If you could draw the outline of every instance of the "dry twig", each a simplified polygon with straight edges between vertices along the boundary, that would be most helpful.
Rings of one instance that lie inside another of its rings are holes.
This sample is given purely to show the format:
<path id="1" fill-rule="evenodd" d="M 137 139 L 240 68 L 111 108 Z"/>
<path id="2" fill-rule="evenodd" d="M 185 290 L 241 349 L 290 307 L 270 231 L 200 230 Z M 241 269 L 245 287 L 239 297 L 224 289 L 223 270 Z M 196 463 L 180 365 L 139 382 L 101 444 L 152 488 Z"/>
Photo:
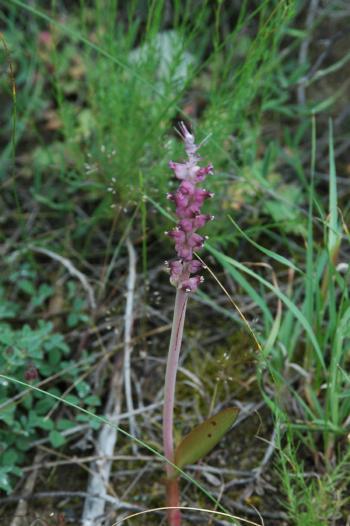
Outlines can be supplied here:
<path id="1" fill-rule="evenodd" d="M 124 342 L 124 373 L 125 393 L 127 409 L 130 414 L 129 419 L 129 429 L 131 435 L 136 436 L 137 430 L 134 414 L 131 383 L 131 355 L 133 348 L 131 343 L 132 339 L 132 329 L 134 317 L 134 297 L 136 278 L 136 252 L 129 238 L 127 238 L 126 242 L 129 258 L 129 270 L 127 284 L 127 291 L 125 317 Z M 137 447 L 136 443 L 133 443 L 133 452 L 137 454 Z"/>
<path id="2" fill-rule="evenodd" d="M 99 459 L 93 462 L 91 468 L 93 474 L 90 475 L 82 517 L 82 526 L 97 526 L 100 524 L 99 520 L 103 516 L 106 502 L 108 502 L 107 490 L 109 486 L 109 480 L 112 463 L 111 456 L 112 458 L 117 438 L 117 428 L 104 424 L 101 428 L 97 439 L 96 450 Z M 105 418 L 118 424 L 121 406 L 123 377 L 120 370 L 121 369 L 120 356 L 118 355 L 114 365 L 114 373 L 110 384 L 109 395 L 105 409 Z M 96 495 L 100 496 L 97 499 Z"/>
<path id="3" fill-rule="evenodd" d="M 28 502 L 27 498 L 31 495 L 34 489 L 38 473 L 38 466 L 28 476 L 24 485 L 23 493 L 18 502 L 13 519 L 10 526 L 20 526 L 23 524 L 22 520 L 27 514 Z M 39 465 L 45 455 L 42 451 L 38 451 L 35 456 L 34 460 L 34 464 Z"/>

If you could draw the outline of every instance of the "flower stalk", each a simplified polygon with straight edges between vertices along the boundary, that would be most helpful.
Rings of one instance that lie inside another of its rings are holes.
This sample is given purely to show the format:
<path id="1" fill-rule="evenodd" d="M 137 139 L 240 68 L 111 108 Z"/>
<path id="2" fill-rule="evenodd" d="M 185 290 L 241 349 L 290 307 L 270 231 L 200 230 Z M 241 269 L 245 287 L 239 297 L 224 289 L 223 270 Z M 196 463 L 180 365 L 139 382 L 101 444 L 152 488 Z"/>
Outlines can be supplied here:
<path id="1" fill-rule="evenodd" d="M 176 227 L 165 234 L 174 239 L 177 258 L 165 264 L 170 274 L 170 281 L 177 289 L 175 301 L 173 321 L 169 347 L 166 371 L 163 416 L 163 444 L 165 457 L 174 464 L 175 452 L 173 434 L 173 415 L 174 411 L 176 378 L 183 333 L 186 310 L 189 294 L 195 291 L 205 278 L 197 273 L 203 268 L 202 263 L 194 258 L 194 251 L 199 249 L 203 246 L 205 238 L 197 233 L 198 229 L 205 225 L 207 221 L 214 219 L 215 217 L 201 213 L 201 207 L 206 199 L 210 198 L 214 195 L 197 185 L 209 174 L 212 173 L 212 164 L 202 168 L 198 164 L 200 158 L 197 152 L 199 148 L 195 143 L 194 137 L 187 129 L 182 122 L 179 130 L 184 143 L 188 159 L 183 163 L 170 162 L 169 166 L 174 172 L 175 177 L 181 182 L 176 192 L 167 194 L 168 199 L 175 203 L 178 222 Z M 168 463 L 166 467 L 167 483 L 166 482 L 167 496 L 166 502 L 169 507 L 176 508 L 180 506 L 180 495 L 178 478 L 173 467 Z M 168 521 L 170 526 L 181 526 L 181 514 L 179 509 L 168 509 Z"/>
<path id="2" fill-rule="evenodd" d="M 174 310 L 174 314 L 167 362 L 165 382 L 165 395 L 163 413 L 163 440 L 164 454 L 167 459 L 174 463 L 173 418 L 175 399 L 175 392 L 176 376 L 182 340 L 185 316 L 188 298 L 188 294 L 182 290 L 178 289 L 176 295 Z M 166 488 L 167 496 L 166 500 L 167 506 L 172 507 L 179 506 L 179 482 L 177 477 L 175 477 L 174 469 L 171 464 L 166 463 L 166 473 L 167 477 Z M 168 514 L 169 526 L 180 526 L 181 522 L 181 514 L 179 509 L 169 509 Z"/>

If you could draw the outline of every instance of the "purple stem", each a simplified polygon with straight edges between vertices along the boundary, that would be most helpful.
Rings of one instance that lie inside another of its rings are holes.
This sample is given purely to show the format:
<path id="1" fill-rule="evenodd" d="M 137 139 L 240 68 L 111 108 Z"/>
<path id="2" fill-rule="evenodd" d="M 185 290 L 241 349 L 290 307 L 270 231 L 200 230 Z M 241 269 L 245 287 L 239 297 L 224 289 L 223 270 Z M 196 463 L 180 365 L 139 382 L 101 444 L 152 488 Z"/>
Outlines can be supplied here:
<path id="1" fill-rule="evenodd" d="M 165 457 L 170 461 L 174 463 L 173 417 L 174 410 L 176 378 L 179 356 L 181 347 L 188 294 L 181 289 L 177 289 L 175 301 L 173 322 L 172 327 L 168 356 L 165 380 L 165 396 L 163 412 L 163 440 Z M 166 505 L 173 508 L 168 510 L 168 518 L 169 526 L 181 526 L 181 510 L 176 508 L 180 506 L 180 501 L 179 482 L 178 477 L 173 478 L 174 472 L 174 468 L 167 462 L 166 467 L 167 480 L 166 485 Z"/>
<path id="2" fill-rule="evenodd" d="M 188 297 L 188 293 L 181 289 L 177 289 L 175 301 L 173 322 L 169 347 L 167 364 L 165 382 L 165 396 L 163 412 L 163 441 L 165 457 L 172 462 L 174 462 L 173 422 L 176 377 L 183 332 L 186 309 Z M 172 476 L 174 469 L 170 464 L 166 464 L 166 470 L 168 478 Z"/>

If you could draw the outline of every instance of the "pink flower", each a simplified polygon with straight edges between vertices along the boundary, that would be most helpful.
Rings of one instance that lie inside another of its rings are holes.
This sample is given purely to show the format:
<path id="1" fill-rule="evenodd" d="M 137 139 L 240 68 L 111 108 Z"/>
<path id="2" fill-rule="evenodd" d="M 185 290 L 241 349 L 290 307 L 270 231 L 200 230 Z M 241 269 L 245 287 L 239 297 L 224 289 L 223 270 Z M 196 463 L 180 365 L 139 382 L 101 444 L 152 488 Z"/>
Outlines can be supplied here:
<path id="1" fill-rule="evenodd" d="M 174 172 L 176 177 L 180 180 L 186 179 L 188 176 L 188 169 L 187 164 L 176 163 L 172 161 L 169 162 L 169 166 Z"/>
<path id="2" fill-rule="evenodd" d="M 203 264 L 198 260 L 191 260 L 188 265 L 188 269 L 190 273 L 195 273 L 199 271 L 203 268 Z"/>
<path id="3" fill-rule="evenodd" d="M 185 144 L 185 149 L 189 159 L 190 163 L 192 163 L 198 160 L 199 160 L 199 155 L 198 157 L 196 153 L 199 147 L 195 143 L 194 137 L 188 130 L 183 122 L 182 121 L 179 125 L 179 132 L 183 139 Z"/>
<path id="4" fill-rule="evenodd" d="M 194 276 L 182 282 L 181 287 L 185 292 L 193 292 L 198 288 L 199 284 L 203 282 L 204 280 L 203 276 Z"/>
<path id="5" fill-rule="evenodd" d="M 198 168 L 198 170 L 196 172 L 196 180 L 199 182 L 204 180 L 206 176 L 206 175 L 214 173 L 213 172 L 213 168 L 212 164 L 207 165 L 209 166 Z"/>
<path id="6" fill-rule="evenodd" d="M 185 232 L 190 232 L 194 230 L 194 219 L 185 218 L 185 219 L 180 220 L 179 224 L 179 228 Z"/>
<path id="7" fill-rule="evenodd" d="M 169 232 L 167 232 L 167 235 L 172 238 L 175 239 L 176 243 L 185 241 L 186 237 L 185 233 L 177 227 L 176 228 Z"/>
<path id="8" fill-rule="evenodd" d="M 214 217 L 207 214 L 198 214 L 194 219 L 194 228 L 197 229 L 203 227 L 208 221 L 212 220 L 212 217 Z"/>
<path id="9" fill-rule="evenodd" d="M 170 274 L 170 280 L 173 285 L 187 292 L 194 292 L 203 280 L 203 276 L 190 276 L 201 270 L 203 266 L 199 261 L 193 258 L 193 252 L 203 247 L 204 237 L 196 233 L 197 229 L 203 227 L 213 216 L 201 213 L 201 208 L 206 199 L 213 197 L 213 194 L 204 189 L 197 186 L 199 182 L 203 181 L 207 175 L 213 173 L 213 166 L 209 164 L 203 168 L 198 165 L 200 158 L 197 152 L 199 148 L 195 143 L 194 137 L 182 122 L 179 127 L 179 132 L 184 142 L 188 160 L 183 163 L 169 162 L 169 166 L 174 172 L 175 176 L 181 183 L 176 192 L 167 194 L 167 198 L 175 203 L 177 217 L 179 221 L 176 228 L 165 234 L 174 239 L 176 252 L 179 259 L 167 264 Z"/>
<path id="10" fill-rule="evenodd" d="M 195 233 L 191 233 L 191 234 L 187 236 L 187 244 L 194 249 L 198 249 L 202 247 L 203 246 L 204 238 L 201 236 Z"/>

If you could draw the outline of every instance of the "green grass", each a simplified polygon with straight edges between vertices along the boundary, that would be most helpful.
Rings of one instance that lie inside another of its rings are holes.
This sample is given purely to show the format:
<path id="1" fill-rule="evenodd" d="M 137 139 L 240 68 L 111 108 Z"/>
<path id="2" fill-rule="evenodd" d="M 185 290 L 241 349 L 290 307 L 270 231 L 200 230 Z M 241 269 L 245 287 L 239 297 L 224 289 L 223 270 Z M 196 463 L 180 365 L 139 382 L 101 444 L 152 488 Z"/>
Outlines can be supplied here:
<path id="1" fill-rule="evenodd" d="M 294 526 L 326 526 L 337 520 L 342 520 L 342 508 L 348 502 L 347 489 L 348 485 L 349 451 L 338 461 L 336 466 L 325 474 L 321 476 L 314 472 L 308 471 L 305 465 L 300 459 L 300 444 L 296 443 L 292 432 L 288 431 L 283 438 L 279 437 L 278 444 L 280 454 L 278 468 L 286 497 L 285 506 Z"/>
<path id="2" fill-rule="evenodd" d="M 117 2 L 109 1 L 106 8 L 101 2 L 75 10 L 64 24 L 59 21 L 59 5 L 54 2 L 47 12 L 19 0 L 11 0 L 13 16 L 28 16 L 32 27 L 50 32 L 52 41 L 41 53 L 39 76 L 47 77 L 47 69 L 52 72 L 47 80 L 55 102 L 55 113 L 61 123 L 55 141 L 36 149 L 37 170 L 42 173 L 37 193 L 46 193 L 44 184 L 48 162 L 71 192 L 80 190 L 100 199 L 106 212 L 113 201 L 132 206 L 140 199 L 138 187 L 139 171 L 143 172 L 145 190 L 163 204 L 167 188 L 167 159 L 179 156 L 179 141 L 170 133 L 175 119 L 192 119 L 185 111 L 187 94 L 199 90 L 205 104 L 199 128 L 202 137 L 212 134 L 205 153 L 218 168 L 235 169 L 237 162 L 248 164 L 256 157 L 256 143 L 265 101 L 272 99 L 275 73 L 280 66 L 278 45 L 295 10 L 294 2 L 281 3 L 265 0 L 253 11 L 247 9 L 247 2 L 243 3 L 235 25 L 223 35 L 219 30 L 226 12 L 219 5 L 215 10 L 215 29 L 213 35 L 204 31 L 214 10 L 206 2 L 195 15 L 190 2 L 174 2 L 174 21 L 169 45 L 157 44 L 163 21 L 165 6 L 163 1 L 153 3 L 144 15 L 142 33 L 139 24 L 137 2 L 130 2 L 126 20 L 117 25 L 116 32 L 110 22 L 118 11 Z M 233 143 L 230 148 L 222 146 L 229 136 L 237 136 L 244 149 Z M 218 179 L 214 189 L 223 195 L 228 181 Z M 204 56 L 195 52 L 209 45 L 208 38 L 213 38 L 210 50 Z M 38 62 L 37 49 L 34 45 L 28 52 Z M 58 198 L 54 195 L 46 201 L 49 206 Z M 112 187 L 116 193 L 108 196 L 106 187 Z M 249 28 L 256 25 L 255 35 L 250 36 Z M 25 124 L 20 117 L 18 129 Z M 80 67 L 83 72 L 76 79 Z M 91 169 L 83 171 L 87 163 Z"/>
<path id="3" fill-rule="evenodd" d="M 259 337 L 262 350 L 259 371 L 260 385 L 267 404 L 275 415 L 277 426 L 281 426 L 280 453 L 283 479 L 288 498 L 287 505 L 295 524 L 323 525 L 336 515 L 336 507 L 342 504 L 342 497 L 332 500 L 333 485 L 342 471 L 342 484 L 348 485 L 345 465 L 348 464 L 349 446 L 339 447 L 339 441 L 345 440 L 349 432 L 350 399 L 349 392 L 349 378 L 346 372 L 350 332 L 349 269 L 338 266 L 341 243 L 349 243 L 349 237 L 342 230 L 339 220 L 332 126 L 330 122 L 329 131 L 329 209 L 321 212 L 320 218 L 315 213 L 315 200 L 314 179 L 316 144 L 314 126 L 311 166 L 311 175 L 308 223 L 304 261 L 299 261 L 300 270 L 290 261 L 256 243 L 234 223 L 244 237 L 262 254 L 288 268 L 293 280 L 286 293 L 282 292 L 276 280 L 272 283 L 247 266 L 213 248 L 207 248 L 225 269 L 246 292 L 262 311 L 263 335 Z M 309 485 L 303 474 L 303 466 L 298 449 L 294 446 L 297 441 L 306 447 L 314 461 L 319 456 L 327 474 Z M 265 294 L 270 290 L 274 292 L 278 305 L 275 315 Z M 244 277 L 250 276 L 264 287 L 259 294 Z M 315 225 L 323 227 L 323 236 L 314 237 Z M 283 445 L 287 435 L 287 446 Z"/>

